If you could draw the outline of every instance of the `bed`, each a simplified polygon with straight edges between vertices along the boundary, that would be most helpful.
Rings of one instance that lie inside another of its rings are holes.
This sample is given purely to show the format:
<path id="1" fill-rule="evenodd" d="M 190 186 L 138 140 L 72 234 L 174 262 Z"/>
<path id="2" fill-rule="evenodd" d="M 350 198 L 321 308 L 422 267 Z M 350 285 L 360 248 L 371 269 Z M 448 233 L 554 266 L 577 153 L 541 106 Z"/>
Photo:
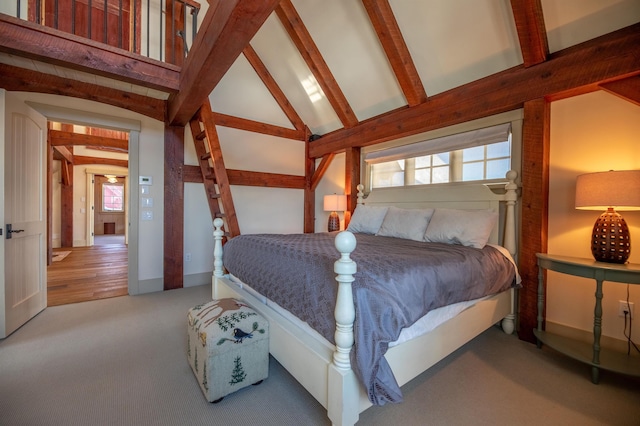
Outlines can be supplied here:
<path id="1" fill-rule="evenodd" d="M 363 352 L 361 342 L 362 320 L 354 335 L 354 320 L 367 309 L 354 306 L 354 287 L 357 301 L 360 287 L 355 277 L 362 275 L 352 257 L 356 257 L 356 240 L 362 244 L 372 238 L 388 239 L 380 227 L 380 237 L 363 237 L 364 229 L 353 228 L 356 232 L 346 231 L 324 235 L 335 239 L 334 277 L 337 282 L 334 318 L 335 330 L 332 337 L 317 331 L 281 306 L 285 301 L 279 303 L 258 292 L 255 283 L 245 282 L 224 270 L 222 241 L 222 220 L 216 219 L 214 223 L 214 268 L 212 294 L 213 298 L 240 297 L 270 321 L 270 352 L 327 410 L 331 423 L 339 425 L 351 425 L 357 422 L 359 414 L 374 403 L 381 403 L 372 395 L 371 384 L 364 379 L 356 352 Z M 397 387 L 403 385 L 494 324 L 501 322 L 504 332 L 511 333 L 514 329 L 514 285 L 509 285 L 499 291 L 470 301 L 462 301 L 463 307 L 436 327 L 399 342 L 384 342 L 382 365 L 389 368 Z M 484 185 L 451 185 L 445 189 L 417 187 L 402 191 L 386 190 L 374 190 L 365 198 L 359 185 L 358 205 L 351 224 L 365 223 L 357 220 L 358 213 L 377 209 L 385 209 L 385 214 L 393 209 L 413 212 L 435 210 L 443 218 L 443 212 L 499 212 L 499 225 L 492 228 L 487 236 L 489 251 L 499 242 L 514 260 L 516 256 L 516 232 L 515 207 L 517 199 L 516 172 L 510 171 L 503 191 L 493 191 Z M 280 279 L 285 280 L 287 274 L 295 277 L 295 271 L 276 267 L 260 273 L 265 276 L 283 272 Z M 428 219 L 429 226 L 437 222 L 435 212 Z M 442 243 L 433 236 L 432 245 Z M 428 315 L 441 311 L 434 308 Z"/>

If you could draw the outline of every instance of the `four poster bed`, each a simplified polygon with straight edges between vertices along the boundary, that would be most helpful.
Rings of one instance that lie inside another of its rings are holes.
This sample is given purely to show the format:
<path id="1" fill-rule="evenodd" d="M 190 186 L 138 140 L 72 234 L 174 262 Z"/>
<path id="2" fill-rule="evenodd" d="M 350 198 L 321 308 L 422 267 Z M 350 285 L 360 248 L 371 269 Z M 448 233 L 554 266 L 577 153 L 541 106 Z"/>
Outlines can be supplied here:
<path id="1" fill-rule="evenodd" d="M 358 204 L 348 230 L 338 233 L 239 236 L 227 242 L 222 252 L 222 219 L 214 220 L 214 268 L 212 298 L 234 297 L 243 299 L 270 322 L 270 353 L 326 408 L 333 425 L 351 425 L 356 423 L 360 413 L 373 404 L 402 401 L 400 387 L 499 321 L 507 334 L 514 331 L 514 288 L 520 284 L 514 261 L 516 253 L 516 172 L 510 170 L 504 190 L 498 195 L 484 185 L 454 185 L 375 190 L 365 199 L 359 184 Z M 417 259 L 421 269 L 412 270 L 411 259 Z M 473 286 L 459 283 L 473 280 Z"/>

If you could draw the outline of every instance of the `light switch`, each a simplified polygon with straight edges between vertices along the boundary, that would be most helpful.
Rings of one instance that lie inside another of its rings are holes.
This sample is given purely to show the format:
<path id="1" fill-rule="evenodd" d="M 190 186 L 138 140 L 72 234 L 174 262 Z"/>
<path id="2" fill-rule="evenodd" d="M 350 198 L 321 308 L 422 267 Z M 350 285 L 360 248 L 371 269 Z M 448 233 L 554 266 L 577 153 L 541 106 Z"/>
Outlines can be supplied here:
<path id="1" fill-rule="evenodd" d="M 141 220 L 146 221 L 154 220 L 153 219 L 153 211 L 151 210 L 143 210 L 141 213 Z"/>
<path id="2" fill-rule="evenodd" d="M 153 198 L 151 197 L 142 197 L 141 202 L 143 208 L 149 208 L 153 207 Z"/>
<path id="3" fill-rule="evenodd" d="M 150 193 L 150 187 L 147 185 L 141 185 L 140 187 L 142 196 L 143 195 L 146 195 Z"/>

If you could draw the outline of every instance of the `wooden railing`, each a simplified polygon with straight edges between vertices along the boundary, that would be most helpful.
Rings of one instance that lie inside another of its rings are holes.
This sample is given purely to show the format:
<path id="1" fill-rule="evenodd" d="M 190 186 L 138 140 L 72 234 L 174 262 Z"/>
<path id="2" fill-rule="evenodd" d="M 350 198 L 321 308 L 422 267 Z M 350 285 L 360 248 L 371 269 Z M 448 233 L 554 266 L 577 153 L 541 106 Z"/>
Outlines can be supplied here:
<path id="1" fill-rule="evenodd" d="M 198 29 L 198 15 L 200 11 L 200 4 L 193 0 L 15 0 L 14 7 L 9 0 L 0 5 L 0 12 L 43 25 L 173 64 L 181 65 L 188 52 L 188 46 L 193 43 Z"/>

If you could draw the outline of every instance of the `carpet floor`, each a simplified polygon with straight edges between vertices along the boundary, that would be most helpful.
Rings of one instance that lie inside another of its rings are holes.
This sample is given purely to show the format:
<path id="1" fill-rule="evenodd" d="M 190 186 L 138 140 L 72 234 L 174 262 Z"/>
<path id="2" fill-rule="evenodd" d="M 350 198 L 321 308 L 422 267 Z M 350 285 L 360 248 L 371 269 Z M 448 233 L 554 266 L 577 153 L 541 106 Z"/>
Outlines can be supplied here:
<path id="1" fill-rule="evenodd" d="M 269 378 L 258 386 L 251 386 L 226 397 L 218 405 L 206 402 L 188 364 L 186 354 L 186 313 L 189 308 L 210 299 L 210 286 L 202 286 L 129 297 L 122 297 L 48 308 L 0 343 L 0 425 L 325 425 L 329 423 L 323 408 L 271 357 Z M 600 385 L 591 384 L 589 367 L 547 350 L 506 335 L 494 327 L 403 387 L 405 401 L 401 404 L 372 407 L 360 415 L 360 425 L 640 425 L 640 380 L 603 371 Z"/>

